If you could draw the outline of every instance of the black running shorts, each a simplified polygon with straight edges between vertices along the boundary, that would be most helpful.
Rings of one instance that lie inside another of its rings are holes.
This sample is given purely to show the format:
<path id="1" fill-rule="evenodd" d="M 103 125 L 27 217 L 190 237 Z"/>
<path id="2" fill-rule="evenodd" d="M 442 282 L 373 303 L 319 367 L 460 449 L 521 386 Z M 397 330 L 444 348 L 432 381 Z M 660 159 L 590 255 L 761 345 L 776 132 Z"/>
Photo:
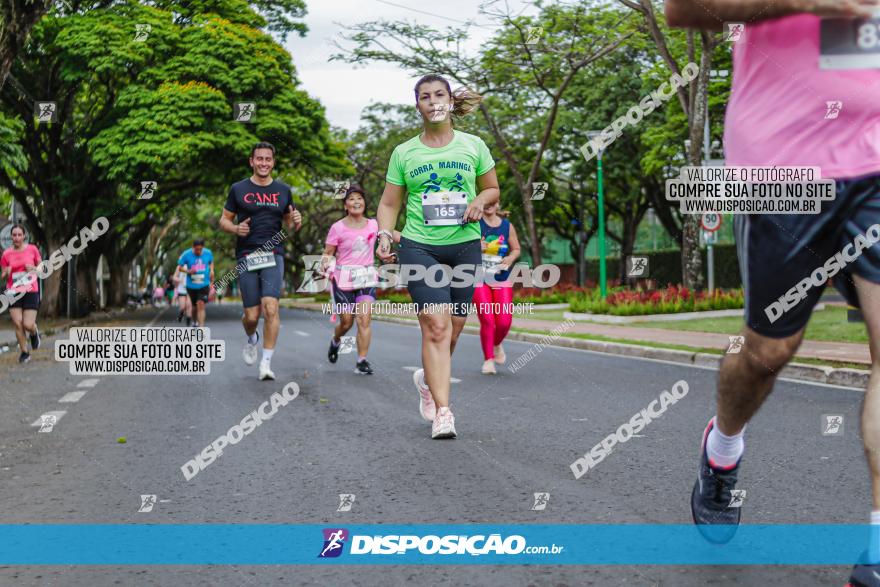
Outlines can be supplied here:
<path id="1" fill-rule="evenodd" d="M 804 328 L 830 277 L 833 284 L 851 305 L 858 307 L 859 302 L 853 280 L 854 274 L 874 283 L 880 283 L 880 244 L 875 244 L 880 238 L 880 174 L 856 179 L 837 181 L 835 201 L 825 201 L 819 214 L 788 215 L 784 214 L 738 215 L 734 218 L 740 269 L 745 291 L 745 316 L 747 326 L 761 335 L 776 338 L 789 337 Z"/>
<path id="2" fill-rule="evenodd" d="M 239 288 L 244 308 L 259 306 L 263 297 L 268 297 L 280 299 L 282 289 L 284 266 L 284 259 L 282 255 L 275 253 L 275 266 L 253 271 L 243 271 L 238 279 Z M 237 259 L 237 266 L 246 267 L 245 257 Z"/>
<path id="3" fill-rule="evenodd" d="M 454 279 L 448 278 L 442 286 L 433 285 L 441 279 L 432 279 L 429 284 L 426 279 L 409 279 L 406 285 L 418 313 L 428 305 L 450 305 L 454 315 L 464 317 L 468 315 L 472 301 L 474 289 L 473 279 L 476 267 L 480 267 L 482 262 L 480 240 L 475 240 L 449 245 L 438 245 L 419 243 L 403 237 L 400 239 L 399 260 L 401 265 L 415 265 L 424 267 L 429 271 L 439 265 L 454 267 L 465 264 L 471 267 L 465 273 L 472 278 L 468 286 L 457 286 Z"/>

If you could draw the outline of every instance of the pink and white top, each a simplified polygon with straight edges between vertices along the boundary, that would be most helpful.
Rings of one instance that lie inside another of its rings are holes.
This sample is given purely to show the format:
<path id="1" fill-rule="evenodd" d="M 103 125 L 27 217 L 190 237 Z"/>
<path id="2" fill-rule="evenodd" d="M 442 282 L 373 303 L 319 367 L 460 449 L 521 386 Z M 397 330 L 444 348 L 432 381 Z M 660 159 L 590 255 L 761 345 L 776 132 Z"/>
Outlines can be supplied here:
<path id="1" fill-rule="evenodd" d="M 342 290 L 348 291 L 374 285 L 376 273 L 374 267 L 374 253 L 378 230 L 378 225 L 376 219 L 368 219 L 363 228 L 355 229 L 346 226 L 343 220 L 339 220 L 331 226 L 326 239 L 326 244 L 336 247 L 336 264 L 333 275 L 336 287 Z"/>
<path id="2" fill-rule="evenodd" d="M 823 178 L 846 179 L 880 172 L 880 103 L 877 99 L 880 88 L 880 69 L 829 70 L 819 68 L 820 18 L 814 15 L 800 14 L 746 25 L 743 37 L 735 44 L 733 53 L 734 77 L 725 123 L 726 164 L 733 166 L 819 166 Z"/>
<path id="3" fill-rule="evenodd" d="M 26 265 L 38 266 L 41 261 L 41 256 L 36 246 L 32 244 L 28 244 L 20 250 L 10 247 L 4 251 L 0 257 L 0 267 L 4 268 L 9 267 L 10 271 L 7 282 L 7 291 L 31 293 L 29 292 L 39 292 L 39 287 L 36 272 L 27 272 Z"/>

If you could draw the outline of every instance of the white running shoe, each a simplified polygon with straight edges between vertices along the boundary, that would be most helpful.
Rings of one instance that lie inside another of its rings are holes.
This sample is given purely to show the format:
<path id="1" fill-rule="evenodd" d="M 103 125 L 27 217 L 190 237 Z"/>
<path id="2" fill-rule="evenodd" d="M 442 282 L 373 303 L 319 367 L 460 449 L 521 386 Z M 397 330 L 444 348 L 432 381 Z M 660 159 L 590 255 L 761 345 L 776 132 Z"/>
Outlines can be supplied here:
<path id="1" fill-rule="evenodd" d="M 503 348 L 501 344 L 494 346 L 494 362 L 498 364 L 504 364 L 506 361 L 506 355 Z"/>
<path id="2" fill-rule="evenodd" d="M 453 414 L 448 407 L 443 407 L 438 410 L 432 426 L 432 439 L 456 438 L 456 433 Z"/>
<path id="3" fill-rule="evenodd" d="M 243 359 L 247 365 L 252 365 L 256 362 L 258 353 L 258 349 L 257 345 L 259 341 L 259 334 L 257 331 L 257 342 L 252 344 L 247 340 L 243 349 Z"/>
<path id="4" fill-rule="evenodd" d="M 491 374 L 496 374 L 495 361 L 490 359 L 485 361 L 484 362 L 481 370 L 482 374 L 490 375 Z"/>
<path id="5" fill-rule="evenodd" d="M 262 361 L 261 360 L 259 368 L 259 380 L 275 380 L 275 375 L 270 368 L 270 364 Z"/>
<path id="6" fill-rule="evenodd" d="M 413 375 L 413 381 L 418 391 L 420 400 L 420 405 L 419 409 L 421 416 L 427 421 L 434 422 L 436 413 L 436 406 L 430 391 L 424 380 L 424 369 L 417 369 Z"/>

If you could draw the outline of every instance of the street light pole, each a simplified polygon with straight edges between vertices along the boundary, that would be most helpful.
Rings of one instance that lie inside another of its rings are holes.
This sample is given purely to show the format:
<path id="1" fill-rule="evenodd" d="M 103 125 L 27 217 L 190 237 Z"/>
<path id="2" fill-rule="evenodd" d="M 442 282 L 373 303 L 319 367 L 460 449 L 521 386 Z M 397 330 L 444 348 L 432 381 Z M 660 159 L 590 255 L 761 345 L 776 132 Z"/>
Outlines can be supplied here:
<path id="1" fill-rule="evenodd" d="M 603 182 L 603 149 L 599 147 L 597 155 L 598 173 L 597 172 L 598 194 L 598 200 L 597 204 L 598 210 L 599 253 L 599 270 L 600 294 L 603 300 L 607 297 L 606 248 L 606 239 Z M 602 131 L 588 131 L 586 136 L 590 139 L 600 136 Z"/>
<path id="2" fill-rule="evenodd" d="M 605 221 L 604 202 L 602 149 L 600 149 L 597 156 L 598 166 L 598 220 L 599 242 L 599 260 L 600 294 L 603 300 L 607 297 L 607 292 L 606 252 L 606 240 Z"/>

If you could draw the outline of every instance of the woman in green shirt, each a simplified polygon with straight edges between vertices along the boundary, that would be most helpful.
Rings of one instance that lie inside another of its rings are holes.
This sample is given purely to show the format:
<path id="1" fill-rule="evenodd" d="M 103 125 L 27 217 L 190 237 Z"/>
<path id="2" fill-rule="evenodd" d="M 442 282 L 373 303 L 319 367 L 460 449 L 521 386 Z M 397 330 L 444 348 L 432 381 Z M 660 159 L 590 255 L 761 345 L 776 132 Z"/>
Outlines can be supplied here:
<path id="1" fill-rule="evenodd" d="M 392 234 L 402 203 L 406 200 L 406 222 L 400 238 L 399 261 L 404 275 L 407 267 L 424 269 L 427 273 L 424 278 L 408 280 L 406 284 L 418 312 L 422 336 L 422 369 L 415 371 L 413 379 L 420 396 L 420 414 L 432 423 L 432 438 L 455 438 L 454 416 L 449 408 L 451 356 L 468 315 L 474 290 L 474 273 L 481 264 L 480 225 L 484 207 L 499 201 L 500 193 L 492 156 L 482 138 L 453 129 L 453 119 L 467 114 L 479 104 L 481 97 L 465 89 L 452 92 L 449 83 L 441 76 L 429 75 L 421 78 L 415 86 L 416 107 L 423 119 L 423 132 L 396 147 L 390 159 L 384 191 L 377 212 L 379 229 L 377 254 L 384 263 L 392 259 Z M 454 270 L 450 284 L 450 267 Z"/>

